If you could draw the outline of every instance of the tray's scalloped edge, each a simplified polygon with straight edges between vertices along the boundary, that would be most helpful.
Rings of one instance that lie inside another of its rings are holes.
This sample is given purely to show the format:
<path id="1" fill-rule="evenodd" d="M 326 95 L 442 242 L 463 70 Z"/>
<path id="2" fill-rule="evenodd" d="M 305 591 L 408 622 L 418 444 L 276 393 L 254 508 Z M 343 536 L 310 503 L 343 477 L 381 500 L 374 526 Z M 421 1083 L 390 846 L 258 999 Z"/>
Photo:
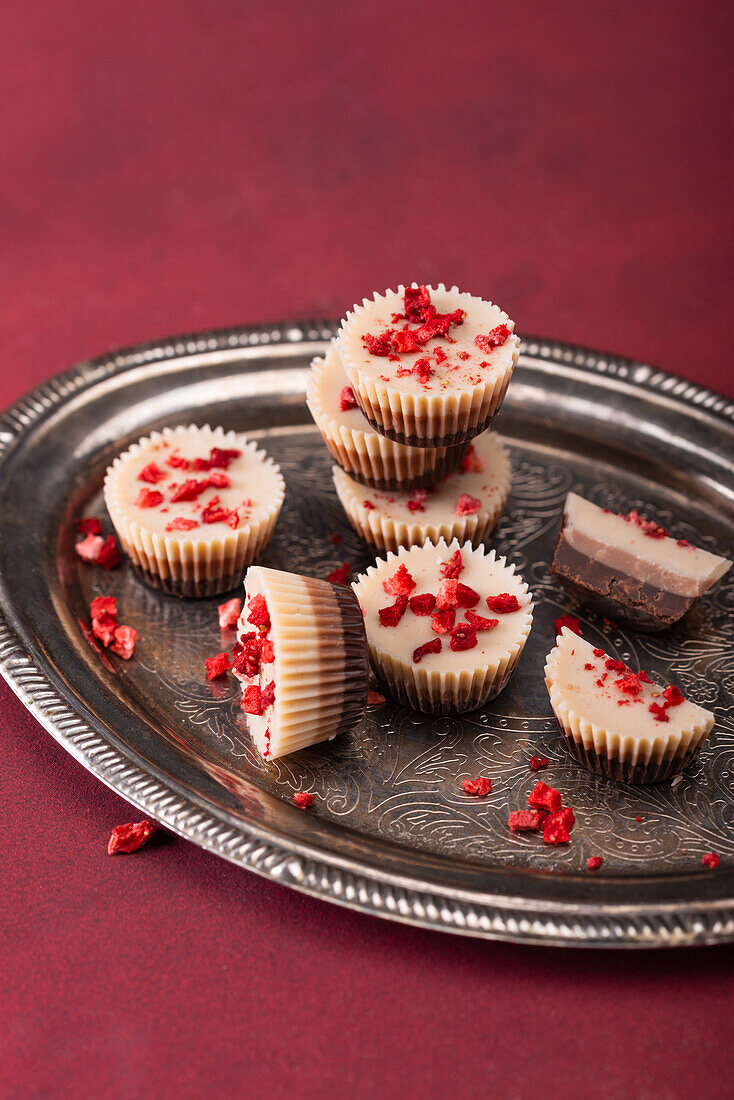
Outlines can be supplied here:
<path id="1" fill-rule="evenodd" d="M 565 946 L 662 947 L 717 943 L 734 939 L 734 900 L 640 908 L 616 906 L 612 913 L 592 904 L 549 907 L 524 898 L 522 914 L 513 898 L 494 897 L 471 900 L 448 888 L 442 892 L 402 885 L 372 871 L 366 874 L 298 853 L 207 815 L 198 804 L 181 796 L 129 760 L 71 708 L 26 651 L 4 615 L 0 611 L 0 674 L 41 725 L 97 778 L 173 832 L 234 863 L 302 892 L 363 912 L 424 927 L 492 939 Z M 68 397 L 116 373 L 153 362 L 226 349 L 328 340 L 337 329 L 331 322 L 297 323 L 209 332 L 142 344 L 78 364 L 33 390 L 0 415 L 0 465 L 15 441 Z M 521 354 L 629 381 L 699 407 L 726 420 L 734 417 L 734 402 L 711 391 L 644 364 L 567 345 L 529 338 L 522 343 Z"/>

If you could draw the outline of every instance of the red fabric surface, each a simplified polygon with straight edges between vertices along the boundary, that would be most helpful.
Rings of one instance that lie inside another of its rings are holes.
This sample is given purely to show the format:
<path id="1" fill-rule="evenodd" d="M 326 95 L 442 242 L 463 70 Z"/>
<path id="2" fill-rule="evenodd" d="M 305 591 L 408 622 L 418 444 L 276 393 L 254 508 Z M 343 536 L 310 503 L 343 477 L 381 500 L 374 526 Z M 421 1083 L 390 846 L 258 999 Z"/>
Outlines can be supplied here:
<path id="1" fill-rule="evenodd" d="M 729 188 L 732 168 L 729 5 L 722 3 L 567 3 L 361 4 L 174 0 L 13 4 L 2 4 L 0 148 L 0 405 L 74 361 L 121 344 L 209 326 L 341 314 L 358 297 L 402 280 L 445 280 L 496 298 L 516 318 L 518 331 L 564 339 L 639 358 L 732 394 Z M 727 1093 L 733 952 L 727 948 L 656 954 L 579 953 L 471 941 L 405 928 L 331 907 L 244 873 L 180 840 L 161 841 L 131 857 L 106 857 L 110 828 L 136 815 L 67 756 L 0 684 L 3 811 L 0 1048 L 6 1050 L 0 1090 L 13 1097 L 146 1096 L 536 1096 L 560 1090 L 566 1098 L 673 1098 Z"/>

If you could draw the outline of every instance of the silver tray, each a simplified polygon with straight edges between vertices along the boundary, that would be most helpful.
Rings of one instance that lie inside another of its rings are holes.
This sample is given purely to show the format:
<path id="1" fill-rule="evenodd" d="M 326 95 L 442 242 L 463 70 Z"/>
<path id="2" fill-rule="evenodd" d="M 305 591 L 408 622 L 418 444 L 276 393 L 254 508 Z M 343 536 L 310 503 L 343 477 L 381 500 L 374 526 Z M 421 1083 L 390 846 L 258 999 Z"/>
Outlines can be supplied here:
<path id="1" fill-rule="evenodd" d="M 361 569 L 370 559 L 341 512 L 330 481 L 330 459 L 303 403 L 308 362 L 334 330 L 328 323 L 202 333 L 141 346 L 80 364 L 33 391 L 0 417 L 0 670 L 29 710 L 84 767 L 168 829 L 244 867 L 298 890 L 379 916 L 475 936 L 568 945 L 651 946 L 721 942 L 734 936 L 734 572 L 667 635 L 636 635 L 606 625 L 563 593 L 548 571 L 565 493 L 573 487 L 605 506 L 636 506 L 677 533 L 722 554 L 734 546 L 734 405 L 727 399 L 639 363 L 537 340 L 528 339 L 496 428 L 511 444 L 514 473 L 512 499 L 490 543 L 516 563 L 538 601 L 534 627 L 519 668 L 506 691 L 484 710 L 459 718 L 428 718 L 391 703 L 371 711 L 354 734 L 274 763 L 264 764 L 249 745 L 234 683 L 205 682 L 202 660 L 222 648 L 214 600 L 179 602 L 141 586 L 126 565 L 110 573 L 79 564 L 73 549 L 75 517 L 103 513 L 100 492 L 104 469 L 118 450 L 150 428 L 193 421 L 252 431 L 283 466 L 288 498 L 265 563 L 323 577 L 344 559 Z M 545 656 L 554 641 L 553 619 L 565 611 L 580 617 L 585 635 L 624 660 L 679 683 L 690 697 L 716 710 L 718 725 L 692 768 L 672 783 L 639 790 L 595 777 L 570 760 L 555 727 L 541 677 Z M 536 776 L 527 765 L 532 752 L 550 757 L 543 778 L 559 788 L 579 819 L 570 845 L 559 849 L 507 833 L 508 810 L 522 807 Z M 138 651 L 130 664 L 100 660 L 79 628 L 93 596 L 116 594 L 123 619 L 141 631 Z M 490 798 L 472 801 L 461 789 L 461 779 L 481 773 L 495 780 Z M 318 796 L 308 814 L 291 805 L 292 794 L 305 788 Z M 722 857 L 718 871 L 703 870 L 701 855 L 713 849 Z M 585 869 L 589 855 L 603 855 L 603 870 L 592 877 Z"/>

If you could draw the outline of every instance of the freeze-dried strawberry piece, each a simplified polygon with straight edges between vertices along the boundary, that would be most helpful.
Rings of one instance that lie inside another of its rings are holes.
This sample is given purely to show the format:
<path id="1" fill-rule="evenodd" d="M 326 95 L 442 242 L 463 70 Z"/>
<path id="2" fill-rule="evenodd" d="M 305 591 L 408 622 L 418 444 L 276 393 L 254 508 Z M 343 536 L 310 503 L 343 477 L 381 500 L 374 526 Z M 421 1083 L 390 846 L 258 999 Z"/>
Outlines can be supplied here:
<path id="1" fill-rule="evenodd" d="M 192 462 L 191 466 L 193 470 L 198 472 L 209 471 L 211 468 L 211 464 L 208 458 L 195 457 Z"/>
<path id="2" fill-rule="evenodd" d="M 200 526 L 198 521 L 189 518 L 178 516 L 165 525 L 165 531 L 168 533 L 179 530 L 184 531 L 191 530 Z"/>
<path id="3" fill-rule="evenodd" d="M 474 648 L 477 644 L 477 630 L 470 624 L 465 622 L 461 622 L 452 630 L 451 635 L 450 648 L 454 651 L 462 651 Z"/>
<path id="4" fill-rule="evenodd" d="M 482 617 L 471 610 L 465 611 L 465 617 L 468 623 L 476 630 L 492 630 L 500 624 L 498 619 Z"/>
<path id="5" fill-rule="evenodd" d="M 274 644 L 270 639 L 265 638 L 262 640 L 261 661 L 264 665 L 275 661 Z"/>
<path id="6" fill-rule="evenodd" d="M 121 554 L 115 538 L 110 535 L 106 540 L 98 555 L 96 563 L 107 570 L 115 568 L 121 564 Z"/>
<path id="7" fill-rule="evenodd" d="M 510 830 L 514 832 L 539 831 L 543 823 L 545 815 L 540 810 L 523 810 L 510 813 L 508 823 Z"/>
<path id="8" fill-rule="evenodd" d="M 448 633 L 453 629 L 455 621 L 455 609 L 447 607 L 438 611 L 434 611 L 431 622 L 432 630 L 437 634 L 444 634 Z"/>
<path id="9" fill-rule="evenodd" d="M 75 521 L 76 530 L 83 535 L 100 535 L 102 530 L 100 521 L 95 517 L 83 517 Z"/>
<path id="10" fill-rule="evenodd" d="M 137 476 L 139 480 L 152 484 L 156 484 L 166 477 L 165 471 L 160 469 L 155 462 L 151 462 L 142 469 Z"/>
<path id="11" fill-rule="evenodd" d="M 220 629 L 227 629 L 236 626 L 242 607 L 242 602 L 239 598 L 235 597 L 217 606 L 218 620 Z"/>
<path id="12" fill-rule="evenodd" d="M 608 658 L 605 662 L 605 668 L 611 671 L 620 672 L 627 672 L 627 668 L 623 661 L 611 658 Z"/>
<path id="13" fill-rule="evenodd" d="M 425 511 L 424 504 L 427 495 L 427 491 L 422 489 L 416 489 L 411 498 L 406 501 L 406 505 L 409 511 L 414 512 L 412 513 Z"/>
<path id="14" fill-rule="evenodd" d="M 551 813 L 557 812 L 561 807 L 561 797 L 560 793 L 540 780 L 535 786 L 528 799 L 528 804 L 535 808 L 547 810 Z"/>
<path id="15" fill-rule="evenodd" d="M 632 510 L 627 514 L 620 514 L 625 521 L 633 524 L 639 527 L 645 535 L 654 539 L 658 540 L 669 536 L 667 531 L 662 527 L 653 521 L 642 518 L 636 510 Z"/>
<path id="16" fill-rule="evenodd" d="M 117 618 L 117 601 L 115 597 L 107 597 L 102 596 L 94 598 L 90 606 L 90 611 L 92 619 L 100 616 L 105 613 Z"/>
<path id="17" fill-rule="evenodd" d="M 232 480 L 228 475 L 215 470 L 205 479 L 207 487 L 218 488 L 230 488 L 232 484 Z"/>
<path id="18" fill-rule="evenodd" d="M 370 334 L 365 334 L 362 338 L 364 346 L 368 353 L 377 357 L 386 357 L 390 355 L 392 350 L 391 344 L 392 330 L 387 330 L 386 332 L 377 337 Z"/>
<path id="19" fill-rule="evenodd" d="M 464 568 L 460 549 L 456 549 L 450 560 L 441 567 L 440 572 L 442 577 L 455 579 L 460 575 Z"/>
<path id="20" fill-rule="evenodd" d="M 412 612 L 419 616 L 428 616 L 433 610 L 436 603 L 436 597 L 430 593 L 425 593 L 409 597 L 409 605 Z"/>
<path id="21" fill-rule="evenodd" d="M 534 754 L 530 759 L 530 767 L 532 771 L 537 771 L 547 767 L 549 762 L 547 757 L 540 757 Z"/>
<path id="22" fill-rule="evenodd" d="M 271 681 L 261 689 L 261 698 L 263 706 L 266 707 L 271 706 L 275 700 L 275 685 L 274 681 Z"/>
<path id="23" fill-rule="evenodd" d="M 429 359 L 425 357 L 421 357 L 415 361 L 412 369 L 418 380 L 422 384 L 426 384 L 429 380 L 433 373 Z"/>
<path id="24" fill-rule="evenodd" d="M 242 455 L 242 450 L 234 448 L 225 449 L 214 447 L 210 450 L 209 459 L 209 463 L 212 468 L 216 468 L 227 469 L 231 462 Z"/>
<path id="25" fill-rule="evenodd" d="M 134 628 L 124 625 L 120 625 L 115 629 L 114 636 L 114 644 L 111 645 L 111 652 L 113 652 L 125 660 L 129 660 L 134 654 L 138 633 Z"/>
<path id="26" fill-rule="evenodd" d="M 573 809 L 570 807 L 562 807 L 558 811 L 551 815 L 549 819 L 562 825 L 570 832 L 575 824 L 575 815 Z"/>
<path id="27" fill-rule="evenodd" d="M 235 530 L 238 528 L 240 520 L 239 514 L 237 510 L 232 510 L 227 518 L 224 522 L 231 528 Z"/>
<path id="28" fill-rule="evenodd" d="M 559 635 L 563 629 L 565 627 L 577 635 L 582 636 L 582 632 L 579 620 L 571 615 L 566 614 L 554 620 L 554 626 L 556 634 Z"/>
<path id="29" fill-rule="evenodd" d="M 415 649 L 412 656 L 413 663 L 420 664 L 424 656 L 428 654 L 441 653 L 442 645 L 441 639 L 437 637 L 423 644 Z"/>
<path id="30" fill-rule="evenodd" d="M 398 595 L 394 604 L 378 610 L 379 619 L 382 626 L 389 627 L 396 627 L 402 618 L 408 605 L 408 597 L 404 595 Z"/>
<path id="31" fill-rule="evenodd" d="M 389 595 L 404 596 L 408 595 L 416 588 L 416 583 L 403 562 L 401 563 L 394 575 L 383 582 L 383 588 Z"/>
<path id="32" fill-rule="evenodd" d="M 566 826 L 560 821 L 556 819 L 556 815 L 551 815 L 544 820 L 543 829 L 543 840 L 545 844 L 554 845 L 564 844 L 570 842 L 570 834 Z"/>
<path id="33" fill-rule="evenodd" d="M 152 490 L 142 487 L 135 501 L 136 506 L 142 509 L 156 507 L 162 503 L 164 499 L 163 494 L 157 490 Z"/>
<path id="34" fill-rule="evenodd" d="M 110 837 L 107 850 L 109 855 L 120 853 L 133 853 L 143 846 L 156 832 L 157 827 L 151 820 L 144 820 L 139 822 L 123 824 L 114 828 Z"/>
<path id="35" fill-rule="evenodd" d="M 367 706 L 380 706 L 386 702 L 386 697 L 380 693 L 372 690 L 369 690 L 367 696 Z"/>
<path id="36" fill-rule="evenodd" d="M 648 708 L 649 712 L 653 714 L 655 720 L 664 723 L 669 721 L 669 717 L 665 705 L 661 705 L 653 701 Z"/>
<path id="37" fill-rule="evenodd" d="M 416 352 L 420 350 L 424 341 L 418 339 L 417 332 L 405 329 L 392 334 L 391 347 L 394 352 L 398 354 L 403 354 Z"/>
<path id="38" fill-rule="evenodd" d="M 166 464 L 170 467 L 186 470 L 189 468 L 189 462 L 179 454 L 173 451 L 166 460 Z"/>
<path id="39" fill-rule="evenodd" d="M 455 513 L 460 516 L 464 516 L 477 513 L 481 507 L 481 500 L 475 498 L 468 494 L 464 493 L 459 497 L 455 507 Z"/>
<path id="40" fill-rule="evenodd" d="M 265 709 L 262 699 L 262 695 L 260 687 L 255 685 L 244 688 L 241 706 L 245 713 L 262 716 Z"/>
<path id="41" fill-rule="evenodd" d="M 668 708 L 677 706 L 685 702 L 685 698 L 677 686 L 670 684 L 663 690 L 663 696 L 666 701 L 666 705 Z"/>
<path id="42" fill-rule="evenodd" d="M 478 334 L 475 339 L 475 344 L 482 352 L 490 352 L 495 348 L 504 344 L 510 335 L 510 330 L 507 325 L 502 324 L 493 329 L 486 335 Z"/>
<path id="43" fill-rule="evenodd" d="M 463 781 L 462 786 L 464 791 L 468 794 L 477 797 L 484 797 L 490 793 L 492 789 L 492 781 L 486 777 L 480 776 L 474 779 L 467 779 Z"/>
<path id="44" fill-rule="evenodd" d="M 440 611 L 446 608 L 456 608 L 458 604 L 458 598 L 457 591 L 459 582 L 452 578 L 445 578 L 440 582 L 436 602 L 436 610 Z"/>
<path id="45" fill-rule="evenodd" d="M 263 643 L 263 636 L 257 633 L 252 632 L 242 636 L 240 640 L 232 647 L 233 670 L 242 676 L 251 677 L 258 673 L 262 657 Z"/>
<path id="46" fill-rule="evenodd" d="M 362 507 L 368 510 L 375 510 L 375 506 L 376 507 L 372 501 L 368 499 L 365 499 L 362 504 Z"/>
<path id="47" fill-rule="evenodd" d="M 174 503 L 192 501 L 196 500 L 199 494 L 207 488 L 208 484 L 206 479 L 199 481 L 193 478 L 184 480 L 181 484 L 175 488 L 170 500 Z"/>
<path id="48" fill-rule="evenodd" d="M 231 515 L 230 509 L 221 506 L 218 494 L 210 500 L 200 514 L 201 521 L 205 524 L 211 524 L 219 522 L 227 523 Z"/>
<path id="49" fill-rule="evenodd" d="M 602 866 L 603 862 L 603 857 L 599 856 L 591 856 L 587 861 L 587 869 L 591 872 L 595 872 Z"/>
<path id="50" fill-rule="evenodd" d="M 642 690 L 642 683 L 640 677 L 635 674 L 630 673 L 615 680 L 614 684 L 620 692 L 633 696 L 637 696 Z"/>
<path id="51" fill-rule="evenodd" d="M 431 304 L 430 292 L 426 286 L 422 285 L 417 287 L 410 287 L 405 289 L 404 298 L 405 318 L 412 323 L 420 324 L 424 321 L 428 310 Z"/>
<path id="52" fill-rule="evenodd" d="M 640 670 L 638 674 L 639 680 L 650 685 L 652 682 L 647 674 L 644 670 Z"/>
<path id="53" fill-rule="evenodd" d="M 703 855 L 702 860 L 702 865 L 710 869 L 714 869 L 718 867 L 720 862 L 720 858 L 718 854 L 713 852 L 708 852 Z"/>
<path id="54" fill-rule="evenodd" d="M 109 647 L 115 639 L 115 633 L 119 625 L 116 612 L 113 614 L 103 612 L 92 616 L 92 635 L 101 641 L 105 648 Z"/>
<path id="55" fill-rule="evenodd" d="M 461 470 L 464 472 L 484 472 L 485 468 L 485 459 L 475 451 L 474 446 L 470 445 L 462 459 L 461 464 Z"/>
<path id="56" fill-rule="evenodd" d="M 605 656 L 604 655 L 604 650 L 599 648 L 594 648 L 593 651 L 594 656 L 599 657 Z"/>
<path id="57" fill-rule="evenodd" d="M 456 591 L 456 597 L 458 602 L 458 606 L 464 608 L 472 608 L 477 605 L 481 596 L 470 587 L 458 581 Z"/>
<path id="58" fill-rule="evenodd" d="M 98 560 L 101 551 L 105 544 L 104 538 L 98 535 L 94 535 L 90 533 L 81 541 L 75 544 L 75 550 L 80 559 L 86 563 L 95 564 Z"/>
<path id="59" fill-rule="evenodd" d="M 339 404 L 340 410 L 344 412 L 352 410 L 359 407 L 352 388 L 347 385 L 340 390 L 339 399 Z"/>
<path id="60" fill-rule="evenodd" d="M 207 680 L 211 681 L 225 674 L 230 668 L 230 655 L 226 652 L 222 652 L 215 656 L 205 659 L 205 664 L 207 672 Z"/>
<path id="61" fill-rule="evenodd" d="M 312 793 L 302 792 L 298 792 L 293 795 L 293 801 L 296 806 L 306 809 L 313 805 L 315 797 Z"/>
<path id="62" fill-rule="evenodd" d="M 271 623 L 269 613 L 265 599 L 262 595 L 256 594 L 250 601 L 248 607 L 248 622 L 266 632 L 270 629 Z"/>
<path id="63" fill-rule="evenodd" d="M 521 606 L 517 598 L 514 594 L 504 593 L 493 596 L 488 596 L 486 600 L 488 606 L 490 610 L 500 614 L 512 613 L 520 610 Z"/>
<path id="64" fill-rule="evenodd" d="M 346 585 L 351 569 L 349 562 L 344 562 L 327 576 L 326 580 L 332 584 Z"/>

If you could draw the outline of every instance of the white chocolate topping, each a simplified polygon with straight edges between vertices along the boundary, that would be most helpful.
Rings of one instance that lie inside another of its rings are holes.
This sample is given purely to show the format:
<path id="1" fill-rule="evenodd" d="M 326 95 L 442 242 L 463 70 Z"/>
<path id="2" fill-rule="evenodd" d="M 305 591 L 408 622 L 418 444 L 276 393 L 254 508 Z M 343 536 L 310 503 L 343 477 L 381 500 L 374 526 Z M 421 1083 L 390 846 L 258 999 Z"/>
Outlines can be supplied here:
<path id="1" fill-rule="evenodd" d="M 675 747 L 684 746 L 694 737 L 699 738 L 710 730 L 714 722 L 714 714 L 687 700 L 675 705 L 669 705 L 664 694 L 664 687 L 656 683 L 647 683 L 629 672 L 613 667 L 617 662 L 604 652 L 597 654 L 591 644 L 565 627 L 547 659 L 546 678 L 554 710 L 564 725 L 575 725 L 586 733 L 585 724 L 593 726 L 596 733 L 594 739 L 598 749 L 600 735 L 604 735 L 601 749 L 611 755 L 626 755 L 619 751 L 623 741 L 633 740 L 650 744 L 661 739 Z M 656 718 L 655 707 L 663 709 L 664 719 Z M 569 712 L 573 717 L 573 723 L 568 720 Z"/>
<path id="2" fill-rule="evenodd" d="M 406 320 L 392 321 L 393 315 L 405 313 L 404 287 L 364 301 L 348 315 L 337 338 L 341 359 L 375 381 L 389 382 L 391 387 L 405 394 L 441 395 L 465 391 L 512 371 L 520 339 L 512 333 L 515 324 L 500 308 L 480 298 L 441 286 L 429 289 L 432 304 L 441 315 L 463 310 L 465 315 L 462 324 L 451 324 L 447 337 L 432 337 L 417 351 L 400 353 L 396 361 L 370 353 L 362 342 L 365 335 L 378 337 L 389 330 L 398 331 L 406 325 Z M 477 337 L 485 337 L 504 324 L 512 334 L 499 346 L 484 351 L 475 342 Z M 430 361 L 431 376 L 424 382 L 412 371 L 417 361 L 426 358 Z M 420 326 L 409 322 L 410 331 Z"/>
<path id="3" fill-rule="evenodd" d="M 267 520 L 283 499 L 284 485 L 278 466 L 243 435 L 211 428 L 187 426 L 151 433 L 118 458 L 109 470 L 105 492 L 127 521 L 154 533 L 189 541 L 209 540 Z M 240 451 L 238 455 L 208 470 L 196 470 L 195 459 L 208 460 L 213 449 Z M 203 486 L 193 499 L 175 501 L 171 499 L 187 480 Z M 205 518 L 213 514 L 212 508 L 226 512 L 230 521 L 205 522 Z M 152 506 L 144 507 L 145 489 L 164 498 Z M 158 480 L 147 480 L 139 475 L 152 466 L 164 476 Z M 186 460 L 188 468 L 170 465 L 171 456 Z M 174 525 L 177 520 L 186 522 L 186 527 L 179 529 Z M 216 497 L 219 503 L 206 509 Z"/>
<path id="4" fill-rule="evenodd" d="M 698 597 L 731 568 L 731 562 L 692 545 L 686 545 L 669 536 L 653 537 L 645 532 L 645 526 L 601 508 L 574 493 L 569 493 L 566 501 L 564 539 L 569 546 L 583 555 L 594 559 L 614 570 L 682 596 Z"/>

